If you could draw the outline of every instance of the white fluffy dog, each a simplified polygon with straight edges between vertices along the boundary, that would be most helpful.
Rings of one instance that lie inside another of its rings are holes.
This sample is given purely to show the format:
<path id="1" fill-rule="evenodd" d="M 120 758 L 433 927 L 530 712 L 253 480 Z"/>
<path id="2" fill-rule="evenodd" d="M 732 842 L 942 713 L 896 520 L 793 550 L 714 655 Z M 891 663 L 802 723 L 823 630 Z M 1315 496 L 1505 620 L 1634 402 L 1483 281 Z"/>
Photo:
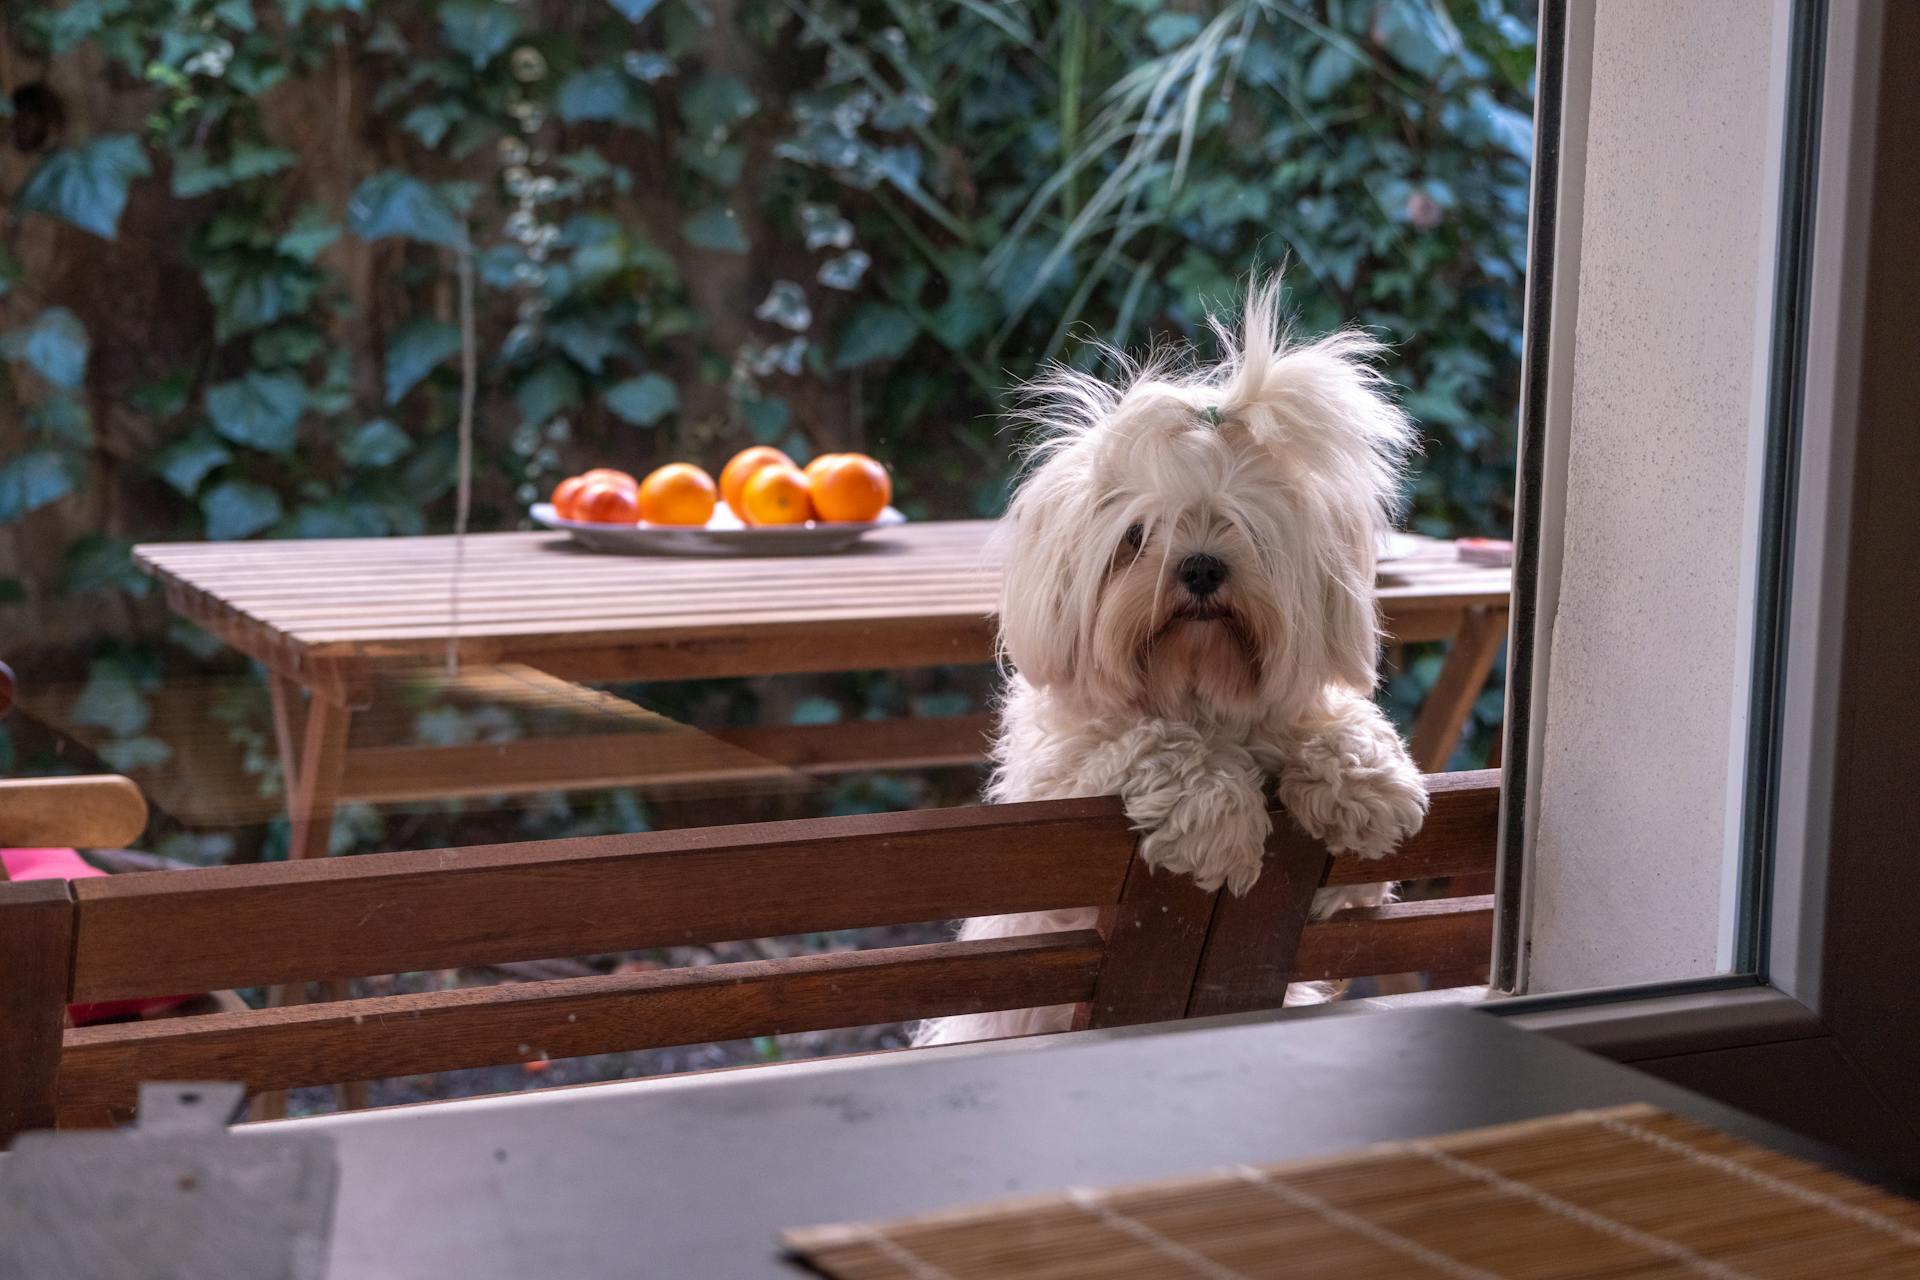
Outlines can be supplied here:
<path id="1" fill-rule="evenodd" d="M 1032 416 L 1043 435 L 1002 528 L 1006 557 L 999 640 L 1010 674 L 987 798 L 997 802 L 1120 794 L 1150 864 L 1241 895 L 1257 880 L 1270 827 L 1265 791 L 1269 778 L 1293 818 L 1336 851 L 1377 857 L 1420 828 L 1428 804 L 1421 777 L 1392 725 L 1371 701 L 1379 642 L 1374 586 L 1377 546 L 1391 525 L 1398 478 L 1415 433 L 1368 363 L 1379 344 L 1353 330 L 1294 347 L 1277 325 L 1275 285 L 1252 291 L 1239 338 L 1214 321 L 1225 355 L 1216 366 L 1178 375 L 1161 363 L 1126 368 L 1123 386 L 1061 368 L 1035 384 Z M 926 1044 L 1068 1029 L 1072 1008 L 1062 1006 L 942 1018 L 921 1026 L 914 1040 Z M 969 919 L 959 936 L 982 938 L 1091 927 L 1092 909 Z M 1378 886 L 1319 893 L 1314 914 L 1386 897 Z"/>

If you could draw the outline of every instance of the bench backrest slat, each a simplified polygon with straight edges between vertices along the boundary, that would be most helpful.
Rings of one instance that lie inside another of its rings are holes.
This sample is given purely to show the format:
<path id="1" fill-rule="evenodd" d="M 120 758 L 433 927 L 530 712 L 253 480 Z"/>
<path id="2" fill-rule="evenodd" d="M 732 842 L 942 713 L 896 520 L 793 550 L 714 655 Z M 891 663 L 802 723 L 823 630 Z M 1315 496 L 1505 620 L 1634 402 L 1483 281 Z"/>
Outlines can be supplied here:
<path id="1" fill-rule="evenodd" d="M 107 877 L 79 883 L 80 936 L 74 967 L 75 999 L 92 1000 L 623 951 L 1114 902 L 1134 843 L 1116 802 L 1103 799 L 874 815 L 471 848 Z"/>
<path id="2" fill-rule="evenodd" d="M 1309 924 L 1303 931 L 1294 964 L 1293 979 L 1307 981 L 1421 971 L 1454 971 L 1485 963 L 1490 952 L 1494 917 L 1492 895 L 1403 903 L 1340 912 L 1329 920 Z"/>
<path id="3" fill-rule="evenodd" d="M 73 999 L 98 1000 L 559 957 L 1118 902 L 1135 839 L 1111 797 L 823 819 L 117 876 L 77 882 L 79 933 L 73 964 Z M 1497 773 L 1434 775 L 1433 811 L 1423 832 L 1385 859 L 1333 858 L 1325 883 L 1346 884 L 1488 870 L 1497 804 Z"/>
<path id="4" fill-rule="evenodd" d="M 385 997 L 166 1021 L 83 1028 L 70 1032 L 59 1076 L 59 1109 L 64 1116 L 126 1115 L 141 1078 L 240 1080 L 256 1091 L 782 1033 L 896 1022 L 927 1016 L 1083 1001 L 1091 994 L 1103 949 L 1098 933 L 1081 931 L 1014 938 L 935 944 Z"/>

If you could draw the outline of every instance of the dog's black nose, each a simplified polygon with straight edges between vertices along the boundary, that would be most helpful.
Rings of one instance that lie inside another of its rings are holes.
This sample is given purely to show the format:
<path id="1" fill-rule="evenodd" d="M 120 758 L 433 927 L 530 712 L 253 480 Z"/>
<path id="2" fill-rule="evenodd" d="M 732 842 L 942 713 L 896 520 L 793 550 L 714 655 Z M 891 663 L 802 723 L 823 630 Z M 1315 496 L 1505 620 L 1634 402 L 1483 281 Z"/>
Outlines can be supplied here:
<path id="1" fill-rule="evenodd" d="M 1215 593 L 1228 577 L 1228 565 L 1218 557 L 1204 553 L 1195 553 L 1187 556 L 1180 562 L 1177 571 L 1178 580 L 1195 599 L 1204 599 Z"/>

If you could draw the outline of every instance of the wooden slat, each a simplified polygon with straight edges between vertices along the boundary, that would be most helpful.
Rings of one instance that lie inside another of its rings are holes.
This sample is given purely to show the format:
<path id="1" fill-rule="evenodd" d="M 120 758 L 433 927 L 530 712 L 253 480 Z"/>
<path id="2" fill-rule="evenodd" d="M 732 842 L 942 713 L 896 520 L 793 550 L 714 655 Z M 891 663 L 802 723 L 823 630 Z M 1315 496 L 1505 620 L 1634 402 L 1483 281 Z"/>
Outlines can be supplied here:
<path id="1" fill-rule="evenodd" d="M 1077 1001 L 1090 993 L 1102 949 L 1097 933 L 1076 932 L 850 952 L 600 977 L 556 980 L 74 1030 L 67 1035 L 59 1092 L 62 1112 L 125 1111 L 141 1078 L 244 1080 L 252 1090 L 278 1089 L 358 1078 L 379 1078 L 541 1058 L 556 1058 Z"/>
<path id="2" fill-rule="evenodd" d="M 1343 855 L 1334 858 L 1324 882 L 1330 887 L 1491 871 L 1494 865 L 1498 831 L 1500 770 L 1480 770 L 1426 775 L 1426 782 L 1432 803 L 1422 830 L 1400 848 L 1377 860 Z"/>
<path id="3" fill-rule="evenodd" d="M 461 580 L 460 628 L 477 659 L 511 658 L 567 649 L 591 650 L 596 671 L 656 678 L 819 669 L 987 660 L 1001 570 L 988 521 L 916 523 L 874 535 L 860 551 L 835 557 L 688 559 L 604 556 L 585 553 L 555 533 L 491 534 L 468 538 Z M 452 540 L 433 537 L 141 546 L 137 560 L 166 582 L 171 603 L 277 671 L 308 672 L 318 660 L 402 661 L 433 655 L 446 636 Z M 1505 605 L 1511 574 L 1462 564 L 1450 544 L 1431 542 L 1382 567 L 1379 592 L 1389 632 L 1404 640 L 1449 637 L 1464 608 Z M 753 646 L 754 657 L 700 663 L 684 645 Z M 637 662 L 666 657 L 666 667 L 610 664 L 615 655 Z M 797 644 L 808 651 L 779 660 L 778 648 Z"/>
<path id="4" fill-rule="evenodd" d="M 1154 870 L 1137 853 L 1130 865 L 1119 903 L 1101 913 L 1099 929 L 1106 941 L 1106 952 L 1093 995 L 1075 1011 L 1075 1028 L 1114 1027 L 1177 1019 L 1184 1016 L 1216 899 L 1222 891 L 1203 892 L 1189 876 Z"/>
<path id="5" fill-rule="evenodd" d="M 1104 798 L 773 823 L 103 878 L 79 883 L 81 933 L 76 958 L 76 999 L 96 999 L 566 956 L 628 949 L 1118 902 L 1134 840 L 1116 799 Z M 1493 865 L 1496 772 L 1430 777 L 1433 803 L 1425 829 L 1402 850 L 1379 860 L 1336 858 L 1327 874 L 1329 885 L 1484 871 Z"/>
<path id="6" fill-rule="evenodd" d="M 74 906 L 66 880 L 0 883 L 0 1150 L 22 1130 L 51 1127 L 55 1122 L 54 1093 L 61 1054 L 61 1038 L 69 996 Z"/>
<path id="7" fill-rule="evenodd" d="M 993 716 L 984 713 L 954 716 L 850 721 L 825 725 L 793 725 L 719 731 L 716 736 L 726 742 L 804 773 L 819 774 L 936 767 L 976 763 L 984 758 L 993 726 Z"/>
<path id="8" fill-rule="evenodd" d="M 1093 799 L 797 821 L 102 878 L 79 883 L 80 933 L 75 962 L 76 999 L 90 999 L 386 973 L 1116 902 L 1134 841 L 1114 799 Z"/>
<path id="9" fill-rule="evenodd" d="M 1316 891 L 1330 864 L 1324 848 L 1283 815 L 1276 815 L 1261 877 L 1244 898 L 1222 893 L 1217 900 L 1186 1012 L 1187 1016 L 1198 1017 L 1282 1007 L 1295 962 L 1295 955 Z"/>
<path id="10" fill-rule="evenodd" d="M 982 616 L 913 618 L 878 621 L 776 624 L 765 620 L 729 627 L 668 631 L 650 629 L 618 635 L 608 634 L 488 638 L 473 644 L 475 654 L 528 661 L 558 675 L 581 680 L 643 679 L 662 680 L 910 668 L 984 663 L 993 659 L 994 625 L 991 617 Z M 335 651 L 353 653 L 351 644 Z"/>
<path id="11" fill-rule="evenodd" d="M 1296 956 L 1294 980 L 1307 980 L 1367 976 L 1425 970 L 1452 971 L 1484 961 L 1490 951 L 1493 923 L 1493 898 L 1485 896 L 1392 904 L 1375 908 L 1356 908 L 1338 913 L 1326 921 L 1311 923 L 1304 929 Z"/>
<path id="12" fill-rule="evenodd" d="M 136 841 L 146 829 L 147 805 L 137 785 L 122 776 L 101 776 L 29 778 L 0 780 L 0 847 L 119 847 Z"/>
<path id="13" fill-rule="evenodd" d="M 807 778 L 784 766 L 734 746 L 716 736 L 664 720 L 661 727 L 635 732 L 530 738 L 442 747 L 399 746 L 359 749 L 347 753 L 340 789 L 341 798 L 379 804 L 422 800 L 635 787 L 655 794 L 701 786 L 712 792 L 752 784 L 757 791 L 808 787 Z"/>
<path id="14" fill-rule="evenodd" d="M 808 775 L 975 764 L 984 757 L 991 717 L 982 715 L 758 728 L 710 733 L 657 717 L 641 731 L 527 739 L 446 747 L 401 746 L 357 749 L 347 754 L 341 798 L 377 803 L 465 796 L 514 795 L 540 791 L 635 787 L 652 791 L 732 784 L 801 786 Z"/>

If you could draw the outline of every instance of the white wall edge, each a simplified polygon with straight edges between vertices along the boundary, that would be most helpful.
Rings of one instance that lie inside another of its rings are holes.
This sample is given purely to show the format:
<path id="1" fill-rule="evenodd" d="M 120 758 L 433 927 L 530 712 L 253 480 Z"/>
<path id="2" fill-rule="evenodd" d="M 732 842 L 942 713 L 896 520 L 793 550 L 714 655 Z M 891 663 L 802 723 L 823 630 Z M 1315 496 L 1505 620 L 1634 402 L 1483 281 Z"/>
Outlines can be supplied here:
<path id="1" fill-rule="evenodd" d="M 1774 197 L 1764 216 L 1758 248 L 1761 285 L 1754 300 L 1755 333 L 1769 335 L 1769 340 L 1755 343 L 1752 355 L 1746 488 L 1741 539 L 1749 552 L 1740 566 L 1735 634 L 1734 689 L 1748 693 L 1735 699 L 1730 714 L 1717 964 L 1721 971 L 1734 969 L 1740 940 L 1740 894 L 1746 837 L 1744 814 L 1748 775 L 1748 737 L 1751 720 L 1758 564 L 1770 418 L 1769 392 L 1774 359 L 1774 324 L 1786 129 L 1780 126 L 1768 139 L 1762 187 Z M 1775 13 L 1768 116 L 1784 127 L 1792 68 L 1791 47 L 1793 0 L 1772 0 Z"/>
<path id="2" fill-rule="evenodd" d="M 1554 631 L 1564 560 L 1564 526 L 1573 386 L 1573 337 L 1578 316 L 1581 232 L 1585 185 L 1587 126 L 1591 95 L 1594 12 L 1590 6 L 1578 2 L 1566 4 L 1560 148 L 1556 176 L 1556 210 L 1549 324 L 1550 334 L 1539 485 L 1539 517 L 1534 645 L 1529 680 L 1530 718 L 1523 815 L 1521 894 L 1517 904 L 1519 949 L 1515 967 L 1516 989 L 1527 991 L 1532 947 L 1532 868 L 1538 821 Z M 1501 862 L 1516 854 L 1501 850 Z M 1523 368 L 1523 386 L 1532 374 Z"/>

